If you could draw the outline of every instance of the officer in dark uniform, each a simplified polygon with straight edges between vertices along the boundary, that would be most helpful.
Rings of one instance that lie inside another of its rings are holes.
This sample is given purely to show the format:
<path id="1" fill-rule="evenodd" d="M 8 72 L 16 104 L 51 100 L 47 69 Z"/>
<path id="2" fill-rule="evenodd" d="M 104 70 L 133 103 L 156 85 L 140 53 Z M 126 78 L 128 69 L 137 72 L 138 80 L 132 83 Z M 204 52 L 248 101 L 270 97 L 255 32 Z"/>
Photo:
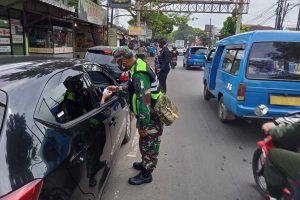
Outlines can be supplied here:
<path id="1" fill-rule="evenodd" d="M 159 47 L 163 50 L 160 51 L 160 55 L 158 57 L 158 67 L 157 71 L 159 75 L 158 78 L 159 78 L 160 86 L 164 93 L 168 92 L 167 91 L 167 77 L 170 70 L 171 53 L 169 49 L 167 47 L 167 41 L 164 39 L 162 38 L 157 41 L 159 43 Z"/>

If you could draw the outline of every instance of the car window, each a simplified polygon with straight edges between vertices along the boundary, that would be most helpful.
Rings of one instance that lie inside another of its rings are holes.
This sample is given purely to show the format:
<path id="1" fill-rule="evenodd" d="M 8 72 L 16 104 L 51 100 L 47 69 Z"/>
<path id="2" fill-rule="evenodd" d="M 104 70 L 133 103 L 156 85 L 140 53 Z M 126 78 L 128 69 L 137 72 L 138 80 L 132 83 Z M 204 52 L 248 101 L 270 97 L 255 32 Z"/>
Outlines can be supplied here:
<path id="1" fill-rule="evenodd" d="M 300 42 L 263 42 L 261 43 L 254 43 L 251 49 L 247 69 L 247 78 L 256 79 L 286 80 L 300 81 Z"/>
<path id="2" fill-rule="evenodd" d="M 108 55 L 104 54 L 104 51 L 98 50 L 90 50 L 86 53 L 85 58 L 86 59 L 90 61 L 92 61 L 102 65 L 107 65 L 115 67 L 119 67 L 117 66 L 119 65 L 112 63 L 113 57 L 112 55 Z"/>
<path id="3" fill-rule="evenodd" d="M 244 49 L 226 49 L 226 53 L 225 54 L 223 63 L 222 68 L 224 71 L 236 76 L 239 72 L 240 64 L 244 54 Z"/>
<path id="4" fill-rule="evenodd" d="M 223 71 L 230 73 L 237 51 L 235 50 L 226 49 L 226 50 L 223 63 L 222 66 Z"/>
<path id="5" fill-rule="evenodd" d="M 209 54 L 207 58 L 207 61 L 212 61 L 215 53 L 216 49 L 212 49 Z"/>
<path id="6" fill-rule="evenodd" d="M 93 84 L 103 92 L 104 89 L 110 85 L 115 85 L 114 81 L 104 73 L 99 71 L 87 71 L 87 72 L 89 75 Z"/>
<path id="7" fill-rule="evenodd" d="M 191 54 L 204 55 L 208 54 L 207 53 L 207 48 L 196 47 L 192 47 L 194 48 L 191 48 Z"/>
<path id="8" fill-rule="evenodd" d="M 230 73 L 236 76 L 238 75 L 241 62 L 242 59 L 244 54 L 244 49 L 241 49 L 237 50 L 237 51 L 233 65 L 231 69 Z"/>
<path id="9" fill-rule="evenodd" d="M 39 117 L 43 120 L 50 122 L 66 123 L 67 122 L 73 120 L 98 107 L 99 103 L 99 98 L 97 93 L 95 89 L 89 80 L 88 75 L 83 74 L 73 70 L 67 70 L 53 76 L 47 83 L 43 92 L 42 97 L 41 104 L 38 113 Z"/>
<path id="10" fill-rule="evenodd" d="M 7 97 L 5 92 L 4 92 L 0 90 L 0 133 L 1 133 L 3 121 L 4 121 L 5 114 L 6 102 Z"/>

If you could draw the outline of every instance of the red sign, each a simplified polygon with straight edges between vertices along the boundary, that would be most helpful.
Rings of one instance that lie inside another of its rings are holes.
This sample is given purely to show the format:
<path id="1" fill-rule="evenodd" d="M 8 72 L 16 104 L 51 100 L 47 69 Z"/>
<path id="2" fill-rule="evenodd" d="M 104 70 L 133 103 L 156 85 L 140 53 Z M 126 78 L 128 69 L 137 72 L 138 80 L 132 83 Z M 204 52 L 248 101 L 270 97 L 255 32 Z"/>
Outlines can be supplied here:
<path id="1" fill-rule="evenodd" d="M 0 36 L 10 36 L 10 29 L 2 28 L 0 28 Z"/>

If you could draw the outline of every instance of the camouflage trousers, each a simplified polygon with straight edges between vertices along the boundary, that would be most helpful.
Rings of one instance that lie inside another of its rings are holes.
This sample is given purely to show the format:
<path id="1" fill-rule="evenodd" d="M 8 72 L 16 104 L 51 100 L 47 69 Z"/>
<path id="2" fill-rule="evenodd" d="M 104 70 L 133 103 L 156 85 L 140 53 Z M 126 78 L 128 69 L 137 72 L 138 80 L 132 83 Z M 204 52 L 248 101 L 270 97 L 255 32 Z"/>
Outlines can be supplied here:
<path id="1" fill-rule="evenodd" d="M 158 133 L 149 134 L 145 137 L 140 137 L 139 141 L 139 145 L 140 151 L 142 158 L 142 164 L 145 169 L 149 172 L 152 173 L 153 171 L 156 167 L 158 160 L 157 158 L 159 154 L 160 145 L 161 141 L 161 137 L 163 130 L 164 129 L 162 129 L 157 132 Z"/>

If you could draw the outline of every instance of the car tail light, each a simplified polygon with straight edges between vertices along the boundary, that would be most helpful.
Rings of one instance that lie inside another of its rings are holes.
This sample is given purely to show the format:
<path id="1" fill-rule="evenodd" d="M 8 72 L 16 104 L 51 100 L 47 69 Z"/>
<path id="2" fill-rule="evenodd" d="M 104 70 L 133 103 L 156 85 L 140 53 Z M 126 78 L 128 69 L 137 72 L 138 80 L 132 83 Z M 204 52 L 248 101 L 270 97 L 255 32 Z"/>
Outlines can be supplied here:
<path id="1" fill-rule="evenodd" d="M 244 84 L 239 84 L 237 98 L 239 100 L 244 100 L 245 95 L 246 85 Z"/>
<path id="2" fill-rule="evenodd" d="M 38 179 L 29 183 L 15 191 L 1 198 L 0 199 L 1 200 L 38 200 L 43 183 L 43 181 L 42 179 Z"/>
<path id="3" fill-rule="evenodd" d="M 103 51 L 105 55 L 112 55 L 112 51 L 108 49 L 107 49 Z"/>
<path id="4" fill-rule="evenodd" d="M 129 81 L 129 77 L 128 72 L 123 72 L 120 76 L 120 81 L 126 82 L 124 81 Z"/>

